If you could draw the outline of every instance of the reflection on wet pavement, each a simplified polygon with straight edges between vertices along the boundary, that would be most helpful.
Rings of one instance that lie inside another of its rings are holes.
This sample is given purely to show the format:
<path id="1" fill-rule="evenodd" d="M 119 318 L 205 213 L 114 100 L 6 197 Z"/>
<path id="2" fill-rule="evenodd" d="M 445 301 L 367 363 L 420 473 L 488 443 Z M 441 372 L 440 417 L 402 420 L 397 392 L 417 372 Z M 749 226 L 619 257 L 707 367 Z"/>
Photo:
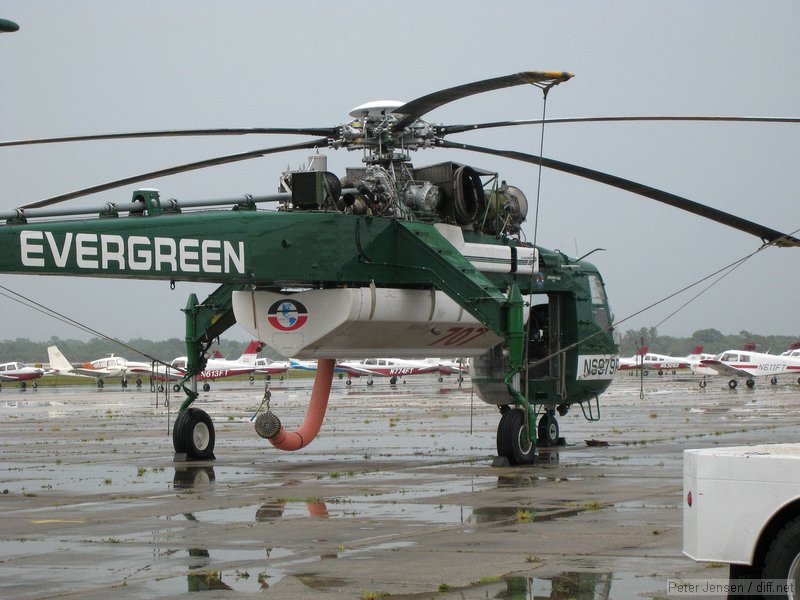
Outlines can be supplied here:
<path id="1" fill-rule="evenodd" d="M 473 400 L 468 386 L 408 379 L 408 384 L 337 387 L 320 439 L 304 451 L 287 455 L 272 450 L 253 434 L 250 419 L 260 397 L 255 386 L 218 385 L 203 401 L 217 428 L 217 461 L 197 464 L 173 463 L 167 410 L 141 391 L 37 391 L 35 401 L 0 403 L 0 503 L 0 597 L 168 597 L 198 591 L 220 594 L 271 594 L 275 597 L 363 598 L 373 593 L 443 598 L 656 598 L 665 596 L 666 581 L 674 576 L 725 577 L 681 556 L 681 453 L 684 448 L 797 439 L 800 398 L 799 386 L 762 386 L 739 394 L 712 384 L 701 390 L 695 381 L 667 377 L 646 383 L 653 388 L 641 400 L 637 383 L 621 379 L 603 398 L 603 421 L 589 423 L 573 412 L 558 420 L 568 445 L 539 451 L 534 467 L 492 468 L 498 411 Z M 302 420 L 311 383 L 287 381 L 273 384 L 273 406 L 289 426 Z M 587 447 L 586 439 L 605 441 L 606 446 Z"/>

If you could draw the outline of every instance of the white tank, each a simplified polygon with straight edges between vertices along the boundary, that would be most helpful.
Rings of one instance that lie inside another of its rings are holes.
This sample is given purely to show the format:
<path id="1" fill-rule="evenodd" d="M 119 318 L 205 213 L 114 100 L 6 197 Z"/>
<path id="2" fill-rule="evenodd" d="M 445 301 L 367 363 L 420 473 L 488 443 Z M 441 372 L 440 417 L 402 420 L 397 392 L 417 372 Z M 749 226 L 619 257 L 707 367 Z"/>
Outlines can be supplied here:
<path id="1" fill-rule="evenodd" d="M 381 357 L 388 356 L 406 358 L 433 356 L 447 358 L 477 356 L 501 342 L 502 338 L 491 331 L 441 291 L 364 287 L 305 291 L 291 294 L 262 291 L 242 291 L 233 293 L 233 310 L 237 322 L 255 338 L 269 345 L 285 356 L 294 358 Z"/>

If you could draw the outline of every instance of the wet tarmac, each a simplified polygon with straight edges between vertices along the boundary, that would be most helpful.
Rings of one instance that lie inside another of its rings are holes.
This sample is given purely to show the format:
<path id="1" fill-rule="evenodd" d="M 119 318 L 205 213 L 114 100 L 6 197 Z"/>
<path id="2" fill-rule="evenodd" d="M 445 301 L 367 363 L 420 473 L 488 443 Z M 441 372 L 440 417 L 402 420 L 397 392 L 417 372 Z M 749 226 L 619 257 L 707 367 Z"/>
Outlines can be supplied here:
<path id="1" fill-rule="evenodd" d="M 680 374 L 639 378 L 621 374 L 601 400 L 601 421 L 587 422 L 577 407 L 559 421 L 567 446 L 540 451 L 538 463 L 529 467 L 492 467 L 499 413 L 472 396 L 470 385 L 418 375 L 398 384 L 335 381 L 328 415 L 319 439 L 296 454 L 279 452 L 255 435 L 251 419 L 263 397 L 264 383 L 219 382 L 195 404 L 210 413 L 216 425 L 216 461 L 174 464 L 170 426 L 181 398 L 156 397 L 146 389 L 41 388 L 22 392 L 6 384 L 0 393 L 0 586 L 1 598 L 355 598 L 537 599 L 666 598 L 668 579 L 727 579 L 727 566 L 698 564 L 682 555 L 682 450 L 689 448 L 798 440 L 800 432 L 800 387 L 795 380 L 730 390 L 722 378 L 701 389 L 696 378 Z M 271 382 L 271 407 L 290 430 L 302 422 L 312 381 Z M 588 446 L 586 440 L 607 442 L 609 446 Z"/>

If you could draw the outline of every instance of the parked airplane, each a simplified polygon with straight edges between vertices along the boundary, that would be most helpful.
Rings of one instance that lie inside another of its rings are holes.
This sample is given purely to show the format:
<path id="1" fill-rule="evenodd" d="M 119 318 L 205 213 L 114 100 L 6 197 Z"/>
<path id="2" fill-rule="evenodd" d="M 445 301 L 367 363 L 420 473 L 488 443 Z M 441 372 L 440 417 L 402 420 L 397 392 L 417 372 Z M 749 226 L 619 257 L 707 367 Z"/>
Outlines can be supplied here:
<path id="1" fill-rule="evenodd" d="M 271 379 L 272 375 L 279 374 L 282 381 L 284 379 L 283 374 L 287 372 L 290 367 L 290 361 L 277 361 L 264 357 L 256 358 L 256 368 L 254 372 L 256 374 L 261 374 L 265 375 L 267 380 Z"/>
<path id="2" fill-rule="evenodd" d="M 348 361 L 338 362 L 336 366 L 343 371 L 350 377 L 368 376 L 367 385 L 373 384 L 372 376 L 390 377 L 390 384 L 396 384 L 399 376 L 439 372 L 440 368 L 438 358 L 433 361 L 392 358 L 369 358 L 358 361 Z M 346 382 L 349 386 L 351 382 L 349 378 Z"/>
<path id="3" fill-rule="evenodd" d="M 32 385 L 35 390 L 37 386 L 36 379 L 42 377 L 45 371 L 39 367 L 29 367 L 20 362 L 0 363 L 0 388 L 2 382 L 19 382 L 20 389 L 26 389 L 28 381 L 33 381 Z"/>
<path id="4" fill-rule="evenodd" d="M 649 352 L 649 347 L 642 347 L 634 356 L 620 359 L 618 370 L 644 369 L 645 374 L 650 370 L 656 370 L 659 375 L 663 375 L 665 371 L 672 371 L 673 375 L 679 369 L 686 369 L 690 367 L 688 359 L 681 357 L 675 357 Z"/>
<path id="5" fill-rule="evenodd" d="M 258 340 L 253 340 L 248 345 L 244 352 L 238 359 L 232 360 L 214 357 L 208 359 L 205 369 L 197 375 L 197 381 L 205 381 L 202 387 L 203 391 L 210 391 L 209 381 L 239 375 L 251 374 L 256 371 L 257 355 L 263 346 Z M 183 356 L 174 359 L 169 366 L 158 365 L 154 367 L 146 364 L 144 369 L 135 371 L 138 373 L 148 375 L 157 381 L 178 381 L 186 375 L 187 357 Z M 179 384 L 175 384 L 172 388 L 176 391 L 180 390 Z"/>
<path id="6" fill-rule="evenodd" d="M 731 389 L 735 389 L 738 383 L 736 378 L 746 377 L 746 386 L 751 389 L 755 384 L 754 377 L 761 376 L 770 377 L 771 384 L 776 384 L 778 375 L 800 372 L 800 356 L 794 357 L 783 354 L 777 355 L 755 352 L 754 345 L 747 344 L 743 350 L 728 350 L 723 352 L 711 359 L 701 360 L 697 365 L 692 367 L 692 371 L 698 374 L 716 376 L 727 376 L 731 377 L 728 384 Z M 705 377 L 700 383 L 701 388 L 706 386 Z"/>
<path id="7" fill-rule="evenodd" d="M 47 347 L 51 371 L 56 374 L 63 374 L 93 377 L 97 380 L 97 388 L 104 388 L 104 378 L 111 377 L 120 377 L 123 389 L 127 387 L 127 375 L 131 373 L 138 374 L 141 369 L 150 369 L 149 363 L 128 361 L 122 357 L 111 355 L 75 366 L 69 361 L 57 347 L 55 345 Z M 141 380 L 137 380 L 137 385 L 141 385 Z"/>

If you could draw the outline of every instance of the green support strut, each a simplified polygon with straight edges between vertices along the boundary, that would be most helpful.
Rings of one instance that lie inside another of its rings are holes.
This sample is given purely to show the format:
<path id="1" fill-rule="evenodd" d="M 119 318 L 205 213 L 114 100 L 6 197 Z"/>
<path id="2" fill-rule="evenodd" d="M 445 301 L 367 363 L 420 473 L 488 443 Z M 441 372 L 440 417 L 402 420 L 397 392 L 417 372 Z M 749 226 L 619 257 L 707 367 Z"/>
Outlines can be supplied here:
<path id="1" fill-rule="evenodd" d="M 528 419 L 528 435 L 531 442 L 536 444 L 536 428 L 531 426 L 530 423 L 535 423 L 535 414 L 533 408 L 526 398 L 513 384 L 513 379 L 516 374 L 523 372 L 524 350 L 525 339 L 524 330 L 524 301 L 519 288 L 516 284 L 512 284 L 508 296 L 509 303 L 507 329 L 508 357 L 509 367 L 504 382 L 513 399 L 525 409 Z"/>
<path id="2" fill-rule="evenodd" d="M 187 353 L 187 372 L 185 377 L 181 380 L 179 384 L 187 396 L 179 410 L 180 413 L 187 409 L 199 396 L 197 392 L 188 388 L 185 383 L 202 370 L 201 355 L 202 351 L 197 334 L 197 313 L 199 302 L 196 295 L 192 292 L 184 310 L 186 317 L 185 342 Z"/>

